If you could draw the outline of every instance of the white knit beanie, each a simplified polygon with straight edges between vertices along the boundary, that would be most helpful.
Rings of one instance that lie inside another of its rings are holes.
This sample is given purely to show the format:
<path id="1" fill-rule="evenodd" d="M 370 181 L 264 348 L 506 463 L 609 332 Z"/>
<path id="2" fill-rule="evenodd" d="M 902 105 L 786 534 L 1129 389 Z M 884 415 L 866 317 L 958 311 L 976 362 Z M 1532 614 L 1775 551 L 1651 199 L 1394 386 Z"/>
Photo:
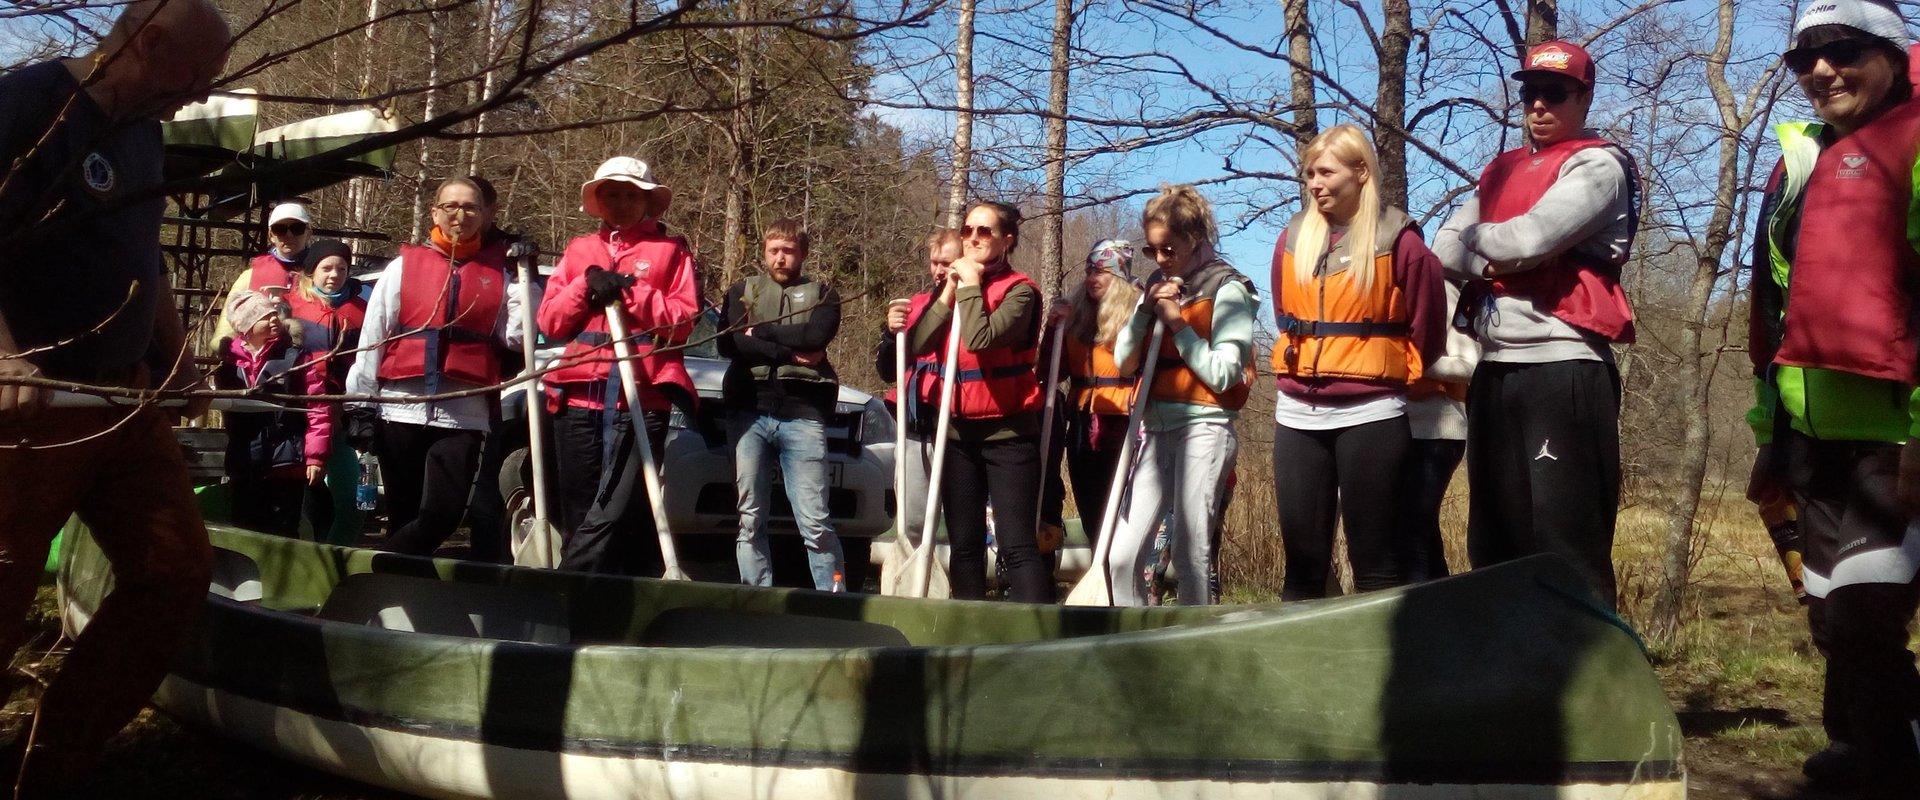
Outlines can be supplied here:
<path id="1" fill-rule="evenodd" d="M 1904 19 L 1891 4 L 1872 0 L 1814 0 L 1802 13 L 1795 24 L 1792 35 L 1795 43 L 1807 29 L 1824 25 L 1844 25 L 1887 40 L 1898 47 L 1905 47 L 1911 42 Z"/>

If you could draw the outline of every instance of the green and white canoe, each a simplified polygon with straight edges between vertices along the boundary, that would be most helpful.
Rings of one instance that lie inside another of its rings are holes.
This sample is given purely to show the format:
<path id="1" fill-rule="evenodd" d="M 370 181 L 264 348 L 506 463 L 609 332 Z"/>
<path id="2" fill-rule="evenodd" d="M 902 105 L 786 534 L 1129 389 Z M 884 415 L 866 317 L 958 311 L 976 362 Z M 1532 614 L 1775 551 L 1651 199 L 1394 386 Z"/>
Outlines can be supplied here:
<path id="1" fill-rule="evenodd" d="M 1634 636 L 1591 598 L 1569 567 L 1544 556 L 1411 588 L 1343 599 L 1282 605 L 1117 610 L 924 600 L 614 578 L 417 558 L 282 539 L 216 526 L 217 573 L 201 624 L 154 700 L 167 714 L 296 762 L 422 796 L 454 798 L 1133 798 L 1683 798 L 1680 729 Z M 61 571 L 61 604 L 70 634 L 82 630 L 112 581 L 104 557 L 83 528 L 74 530 Z"/>

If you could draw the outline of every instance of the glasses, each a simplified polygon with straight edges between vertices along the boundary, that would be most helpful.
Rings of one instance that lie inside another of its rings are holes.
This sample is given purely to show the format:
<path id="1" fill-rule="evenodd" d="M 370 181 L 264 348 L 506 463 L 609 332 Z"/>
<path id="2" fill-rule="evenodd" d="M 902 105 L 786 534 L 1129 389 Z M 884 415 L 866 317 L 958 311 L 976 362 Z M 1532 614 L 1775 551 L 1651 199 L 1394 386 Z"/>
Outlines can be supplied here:
<path id="1" fill-rule="evenodd" d="M 1816 48 L 1794 48 L 1783 54 L 1783 60 L 1789 69 L 1797 75 L 1804 75 L 1812 70 L 1817 62 L 1824 59 L 1835 69 L 1846 68 L 1858 62 L 1873 45 L 1868 41 L 1857 37 L 1835 41 Z"/>
<path id="2" fill-rule="evenodd" d="M 1537 101 L 1542 101 L 1549 106 L 1558 105 L 1567 101 L 1572 94 L 1568 88 L 1562 85 L 1554 84 L 1537 85 L 1533 84 L 1523 84 L 1519 94 L 1522 105 L 1530 105 Z"/>
<path id="3" fill-rule="evenodd" d="M 295 222 L 293 223 L 285 223 L 272 226 L 269 230 L 273 233 L 285 236 L 295 236 L 303 234 L 307 231 L 307 224 Z"/>
<path id="4" fill-rule="evenodd" d="M 991 238 L 1000 234 L 994 227 L 988 226 L 963 226 L 959 230 L 963 238 L 971 239 L 974 238 Z"/>
<path id="5" fill-rule="evenodd" d="M 1140 251 L 1150 258 L 1156 258 L 1162 254 L 1169 258 L 1176 257 L 1179 253 L 1178 247 L 1171 245 L 1156 247 L 1149 244 L 1140 246 Z"/>
<path id="6" fill-rule="evenodd" d="M 474 204 L 448 203 L 438 203 L 431 207 L 436 212 L 450 217 L 457 214 L 467 216 L 477 216 L 485 209 L 481 206 Z"/>

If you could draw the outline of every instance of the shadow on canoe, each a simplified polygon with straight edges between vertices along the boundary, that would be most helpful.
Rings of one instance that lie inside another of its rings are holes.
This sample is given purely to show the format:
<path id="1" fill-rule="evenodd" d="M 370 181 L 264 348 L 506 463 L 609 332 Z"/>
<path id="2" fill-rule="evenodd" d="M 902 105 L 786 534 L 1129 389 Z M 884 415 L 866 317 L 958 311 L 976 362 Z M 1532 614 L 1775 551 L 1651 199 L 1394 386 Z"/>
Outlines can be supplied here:
<path id="1" fill-rule="evenodd" d="M 369 783 L 435 797 L 1113 797 L 1336 796 L 1352 790 L 1393 797 L 1681 797 L 1680 732 L 1635 638 L 1609 614 L 1597 610 L 1570 569 L 1551 558 L 1530 559 L 1408 589 L 1288 606 L 1104 609 L 911 599 L 596 576 L 401 556 L 215 528 L 218 565 L 205 616 L 155 700 L 169 714 L 280 756 Z M 60 593 L 69 631 L 79 630 L 112 583 L 104 557 L 81 528 L 65 550 Z"/>

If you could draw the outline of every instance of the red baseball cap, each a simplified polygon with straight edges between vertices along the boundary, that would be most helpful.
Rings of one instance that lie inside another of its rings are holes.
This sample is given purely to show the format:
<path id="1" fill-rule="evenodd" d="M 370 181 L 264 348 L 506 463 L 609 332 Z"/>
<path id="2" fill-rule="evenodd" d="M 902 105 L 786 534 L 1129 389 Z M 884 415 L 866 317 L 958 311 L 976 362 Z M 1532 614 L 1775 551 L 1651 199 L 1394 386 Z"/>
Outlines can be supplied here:
<path id="1" fill-rule="evenodd" d="M 1562 40 L 1551 40 L 1534 46 L 1528 52 L 1521 69 L 1510 75 L 1514 80 L 1524 80 L 1527 75 L 1556 75 L 1572 79 L 1591 90 L 1595 82 L 1595 68 L 1593 60 L 1586 50 L 1578 45 Z"/>

